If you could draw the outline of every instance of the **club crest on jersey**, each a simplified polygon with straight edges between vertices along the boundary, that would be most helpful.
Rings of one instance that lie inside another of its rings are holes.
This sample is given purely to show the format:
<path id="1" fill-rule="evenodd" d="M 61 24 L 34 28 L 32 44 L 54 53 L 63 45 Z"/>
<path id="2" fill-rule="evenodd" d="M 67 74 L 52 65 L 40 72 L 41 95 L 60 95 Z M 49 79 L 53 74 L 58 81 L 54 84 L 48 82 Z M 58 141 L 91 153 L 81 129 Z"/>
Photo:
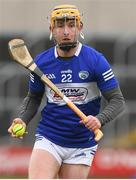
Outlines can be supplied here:
<path id="1" fill-rule="evenodd" d="M 89 72 L 87 71 L 80 71 L 79 74 L 80 79 L 84 80 L 88 78 L 89 74 Z"/>

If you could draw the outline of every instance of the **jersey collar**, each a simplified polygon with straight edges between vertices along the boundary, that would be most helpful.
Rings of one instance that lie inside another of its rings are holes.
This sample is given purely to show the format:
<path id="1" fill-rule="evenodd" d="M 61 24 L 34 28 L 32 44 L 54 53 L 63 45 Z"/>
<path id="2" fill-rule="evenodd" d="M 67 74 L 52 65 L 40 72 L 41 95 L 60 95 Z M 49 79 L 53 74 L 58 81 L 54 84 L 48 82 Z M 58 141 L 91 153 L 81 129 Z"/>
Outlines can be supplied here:
<path id="1" fill-rule="evenodd" d="M 80 53 L 82 46 L 83 45 L 79 42 L 78 48 L 76 52 L 75 51 L 75 56 L 78 56 Z M 54 52 L 55 58 L 59 57 L 58 56 L 56 47 L 55 45 Z"/>

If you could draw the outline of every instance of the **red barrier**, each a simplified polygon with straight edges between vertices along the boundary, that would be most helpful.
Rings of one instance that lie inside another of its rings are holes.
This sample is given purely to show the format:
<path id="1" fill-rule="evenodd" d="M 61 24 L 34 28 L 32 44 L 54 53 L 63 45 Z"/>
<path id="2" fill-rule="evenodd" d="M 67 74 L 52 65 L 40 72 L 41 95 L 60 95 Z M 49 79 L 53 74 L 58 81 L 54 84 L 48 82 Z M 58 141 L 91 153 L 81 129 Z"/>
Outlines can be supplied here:
<path id="1" fill-rule="evenodd" d="M 91 176 L 96 177 L 102 177 L 106 178 L 108 177 L 115 178 L 113 177 L 120 178 L 136 178 L 136 150 L 130 149 L 131 150 L 115 149 L 102 149 L 98 151 L 94 160 L 92 169 L 90 173 Z"/>
<path id="2" fill-rule="evenodd" d="M 6 146 L 8 147 L 3 146 L 5 147 L 0 147 L 0 175 L 23 175 L 21 176 L 27 175 L 28 165 L 31 152 L 31 148 L 29 147 L 12 147 Z"/>
<path id="3" fill-rule="evenodd" d="M 99 149 L 97 153 L 93 162 L 93 165 L 90 171 L 90 176 L 94 178 L 136 178 L 136 150 L 134 149 L 127 150 L 119 149 Z M 2 147 L 0 147 L 0 175 L 12 175 L 27 176 L 28 166 L 29 161 L 31 152 L 31 147 L 21 146 L 23 147 L 19 147 L 13 146 L 15 147 L 6 146 Z"/>

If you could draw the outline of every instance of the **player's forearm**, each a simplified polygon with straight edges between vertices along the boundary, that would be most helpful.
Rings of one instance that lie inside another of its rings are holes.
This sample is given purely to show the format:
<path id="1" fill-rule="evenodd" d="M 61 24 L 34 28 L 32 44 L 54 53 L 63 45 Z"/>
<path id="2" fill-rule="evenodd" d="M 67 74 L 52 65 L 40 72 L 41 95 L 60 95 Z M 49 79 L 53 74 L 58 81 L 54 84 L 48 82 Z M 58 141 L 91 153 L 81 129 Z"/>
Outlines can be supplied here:
<path id="1" fill-rule="evenodd" d="M 21 105 L 17 113 L 17 117 L 21 118 L 27 125 L 30 121 L 35 115 L 36 114 L 41 103 L 41 101 L 43 94 L 37 93 L 28 92 L 27 96 L 26 96 Z"/>
<path id="2" fill-rule="evenodd" d="M 119 88 L 115 88 L 117 89 L 114 89 L 108 92 L 103 93 L 103 97 L 104 96 L 107 101 L 108 99 L 108 104 L 104 109 L 103 111 L 99 113 L 96 117 L 100 120 L 102 126 L 116 118 L 125 108 L 125 103 L 124 98 Z"/>

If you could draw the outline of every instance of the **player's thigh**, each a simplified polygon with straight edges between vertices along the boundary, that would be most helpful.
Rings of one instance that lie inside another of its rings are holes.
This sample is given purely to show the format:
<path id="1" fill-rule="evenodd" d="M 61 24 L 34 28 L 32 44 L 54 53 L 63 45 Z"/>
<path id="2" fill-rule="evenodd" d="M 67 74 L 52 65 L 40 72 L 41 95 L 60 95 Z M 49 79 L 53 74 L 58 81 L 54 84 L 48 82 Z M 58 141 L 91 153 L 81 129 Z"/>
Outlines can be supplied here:
<path id="1" fill-rule="evenodd" d="M 86 179 L 88 176 L 90 170 L 90 166 L 79 164 L 62 164 L 62 165 L 59 172 L 59 178 L 64 179 Z"/>
<path id="2" fill-rule="evenodd" d="M 52 179 L 56 177 L 60 167 L 59 163 L 57 161 L 52 154 L 45 150 L 39 149 L 33 149 L 32 154 L 30 159 L 29 168 L 29 179 L 50 179 L 50 178 Z"/>

